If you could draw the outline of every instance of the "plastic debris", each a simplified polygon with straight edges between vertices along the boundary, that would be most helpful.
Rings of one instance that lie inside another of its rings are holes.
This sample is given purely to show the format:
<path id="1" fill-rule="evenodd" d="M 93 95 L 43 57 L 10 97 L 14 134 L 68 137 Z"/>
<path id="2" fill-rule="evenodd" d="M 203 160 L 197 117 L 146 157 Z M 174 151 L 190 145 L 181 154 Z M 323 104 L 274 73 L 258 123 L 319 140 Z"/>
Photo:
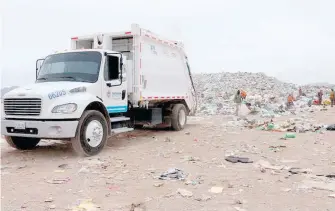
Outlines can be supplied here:
<path id="1" fill-rule="evenodd" d="M 278 145 L 280 146 L 269 146 L 269 149 L 275 152 L 279 152 L 280 151 L 284 148 L 286 148 L 286 146 L 282 145 Z"/>
<path id="2" fill-rule="evenodd" d="M 56 179 L 48 180 L 45 182 L 52 184 L 64 184 L 68 182 L 69 180 L 70 182 L 70 178 L 58 178 Z"/>
<path id="3" fill-rule="evenodd" d="M 146 209 L 145 205 L 142 203 L 132 203 L 131 206 L 130 211 L 145 211 Z"/>
<path id="4" fill-rule="evenodd" d="M 49 209 L 56 209 L 56 205 L 51 205 L 50 204 Z"/>
<path id="5" fill-rule="evenodd" d="M 335 182 L 316 181 L 310 180 L 305 180 L 304 182 L 303 180 L 303 185 L 309 188 L 311 188 L 321 190 L 325 190 L 335 192 Z"/>
<path id="6" fill-rule="evenodd" d="M 192 197 L 193 195 L 193 193 L 192 192 L 185 189 L 179 189 L 178 188 L 177 193 L 184 197 Z"/>
<path id="7" fill-rule="evenodd" d="M 227 161 L 233 163 L 239 163 L 237 162 L 246 163 L 252 163 L 254 162 L 248 159 L 250 158 L 242 157 L 232 156 L 228 156 L 224 159 Z"/>
<path id="8" fill-rule="evenodd" d="M 164 183 L 158 182 L 153 184 L 155 188 L 156 187 L 161 187 L 165 184 Z"/>
<path id="9" fill-rule="evenodd" d="M 270 162 L 264 160 L 260 160 L 254 164 L 255 166 L 255 167 L 267 169 L 276 170 L 281 170 L 285 168 L 285 166 L 279 166 L 270 164 Z"/>
<path id="10" fill-rule="evenodd" d="M 44 200 L 44 202 L 48 202 L 49 203 L 54 201 L 53 198 L 50 197 L 50 198 Z"/>
<path id="11" fill-rule="evenodd" d="M 289 172 L 292 174 L 307 174 L 312 172 L 312 170 L 310 169 L 303 169 L 295 167 L 291 168 L 290 167 Z"/>
<path id="12" fill-rule="evenodd" d="M 204 195 L 199 196 L 201 197 L 196 197 L 195 200 L 200 201 L 207 201 L 211 199 L 213 197 L 206 195 L 202 194 Z"/>
<path id="13" fill-rule="evenodd" d="M 170 169 L 166 172 L 160 175 L 159 179 L 164 180 L 185 180 L 185 179 L 187 175 L 181 170 L 176 168 L 172 168 Z"/>
<path id="14" fill-rule="evenodd" d="M 222 193 L 223 191 L 223 187 L 211 187 L 211 190 L 210 188 L 209 192 L 219 194 L 217 193 Z"/>
<path id="15" fill-rule="evenodd" d="M 330 131 L 335 131 L 335 124 L 331 124 L 333 125 L 328 125 L 326 129 Z"/>
<path id="16" fill-rule="evenodd" d="M 292 133 L 286 133 L 284 137 L 285 138 L 296 138 L 296 134 Z"/>
<path id="17" fill-rule="evenodd" d="M 91 199 L 87 200 L 82 201 L 78 206 L 77 206 L 72 209 L 72 211 L 96 211 L 98 210 L 96 205 L 93 203 Z"/>

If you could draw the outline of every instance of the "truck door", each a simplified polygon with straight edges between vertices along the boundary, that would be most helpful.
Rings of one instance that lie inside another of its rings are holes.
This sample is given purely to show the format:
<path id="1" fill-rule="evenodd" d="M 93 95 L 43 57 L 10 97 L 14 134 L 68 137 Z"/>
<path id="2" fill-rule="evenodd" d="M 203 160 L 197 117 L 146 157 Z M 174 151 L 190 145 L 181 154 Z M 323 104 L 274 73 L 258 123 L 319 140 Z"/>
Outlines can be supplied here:
<path id="1" fill-rule="evenodd" d="M 125 80 L 126 78 L 124 68 L 122 62 L 121 55 L 117 54 L 113 54 L 111 55 L 107 55 L 106 57 L 104 71 L 104 82 L 102 85 L 102 97 L 105 107 L 106 105 L 107 110 L 110 114 L 127 112 L 128 108 L 127 97 L 127 85 Z"/>

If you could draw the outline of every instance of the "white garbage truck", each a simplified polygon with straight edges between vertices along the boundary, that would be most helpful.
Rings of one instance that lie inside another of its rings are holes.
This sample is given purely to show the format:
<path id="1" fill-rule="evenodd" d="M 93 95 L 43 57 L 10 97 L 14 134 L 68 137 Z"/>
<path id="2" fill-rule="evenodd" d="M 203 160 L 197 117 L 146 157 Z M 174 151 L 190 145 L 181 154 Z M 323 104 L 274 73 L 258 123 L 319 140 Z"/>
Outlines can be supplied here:
<path id="1" fill-rule="evenodd" d="M 54 53 L 36 61 L 36 80 L 33 84 L 13 90 L 3 96 L 3 112 L 1 122 L 1 132 L 10 146 L 23 150 L 35 148 L 41 139 L 54 139 L 71 141 L 74 151 L 83 156 L 91 156 L 99 153 L 105 145 L 108 138 L 114 134 L 131 131 L 136 126 L 166 126 L 177 131 L 183 129 L 187 121 L 187 116 L 195 114 L 197 101 L 189 63 L 182 43 L 162 38 L 148 30 L 141 28 L 136 24 L 132 24 L 129 31 L 96 34 L 71 38 L 71 49 L 61 52 Z"/>

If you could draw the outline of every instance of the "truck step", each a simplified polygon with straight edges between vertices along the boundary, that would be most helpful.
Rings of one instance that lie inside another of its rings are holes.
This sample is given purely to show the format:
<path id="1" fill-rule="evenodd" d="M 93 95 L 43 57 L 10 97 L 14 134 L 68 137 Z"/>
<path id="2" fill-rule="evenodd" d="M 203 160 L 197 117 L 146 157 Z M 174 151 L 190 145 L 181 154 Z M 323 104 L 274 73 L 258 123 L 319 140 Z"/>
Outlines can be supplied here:
<path id="1" fill-rule="evenodd" d="M 119 122 L 131 120 L 130 119 L 129 117 L 122 116 L 118 116 L 120 117 L 112 117 L 110 118 L 111 122 Z"/>
<path id="2" fill-rule="evenodd" d="M 134 128 L 123 127 L 121 128 L 112 129 L 112 133 L 115 134 L 124 133 L 125 132 L 129 132 L 134 130 Z"/>

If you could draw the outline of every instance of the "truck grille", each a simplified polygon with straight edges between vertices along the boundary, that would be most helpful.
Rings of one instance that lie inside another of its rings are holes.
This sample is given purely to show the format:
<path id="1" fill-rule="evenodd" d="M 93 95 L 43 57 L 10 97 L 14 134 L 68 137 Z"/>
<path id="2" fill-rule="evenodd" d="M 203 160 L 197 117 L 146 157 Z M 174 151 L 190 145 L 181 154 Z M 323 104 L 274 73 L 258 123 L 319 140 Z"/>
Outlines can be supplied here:
<path id="1" fill-rule="evenodd" d="M 40 115 L 41 109 L 41 99 L 37 98 L 7 98 L 9 99 L 4 99 L 4 110 L 6 115 L 18 115 L 22 116 L 26 115 L 35 116 Z"/>

